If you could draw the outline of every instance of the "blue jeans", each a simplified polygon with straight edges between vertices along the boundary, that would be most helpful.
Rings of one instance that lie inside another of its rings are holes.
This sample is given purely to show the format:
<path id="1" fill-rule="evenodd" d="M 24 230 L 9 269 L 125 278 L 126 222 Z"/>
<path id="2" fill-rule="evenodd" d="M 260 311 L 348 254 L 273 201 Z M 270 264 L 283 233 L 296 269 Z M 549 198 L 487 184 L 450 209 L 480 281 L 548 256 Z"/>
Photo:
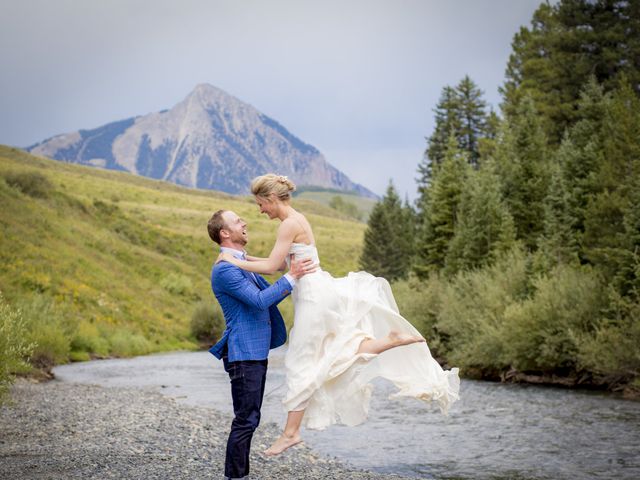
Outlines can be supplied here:
<path id="1" fill-rule="evenodd" d="M 267 367 L 267 360 L 251 360 L 228 362 L 228 358 L 223 356 L 224 367 L 230 378 L 234 412 L 235 417 L 232 423 L 227 445 L 225 465 L 225 476 L 233 478 L 241 478 L 249 474 L 249 458 L 252 436 L 259 424 L 261 415 L 260 411 L 264 395 Z"/>

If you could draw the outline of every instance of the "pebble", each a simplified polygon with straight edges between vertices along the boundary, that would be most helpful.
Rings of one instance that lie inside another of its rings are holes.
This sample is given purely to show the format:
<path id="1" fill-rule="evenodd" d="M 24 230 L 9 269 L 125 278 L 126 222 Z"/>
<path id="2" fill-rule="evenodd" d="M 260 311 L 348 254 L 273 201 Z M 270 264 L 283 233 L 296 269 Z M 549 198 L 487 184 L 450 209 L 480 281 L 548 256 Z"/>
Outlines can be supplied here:
<path id="1" fill-rule="evenodd" d="M 225 449 L 231 418 L 212 409 L 184 405 L 149 388 L 105 387 L 54 381 L 40 383 L 20 379 L 11 389 L 10 404 L 0 407 L 0 479 L 22 480 L 39 479 L 169 479 L 176 480 L 223 479 Z M 279 427 L 272 423 L 261 424 L 254 436 L 251 458 L 251 480 L 273 479 L 326 480 L 335 479 L 373 480 L 398 479 L 402 477 L 357 470 L 336 460 L 318 454 L 303 444 L 295 447 L 275 458 L 266 457 L 259 453 L 279 436 Z"/>

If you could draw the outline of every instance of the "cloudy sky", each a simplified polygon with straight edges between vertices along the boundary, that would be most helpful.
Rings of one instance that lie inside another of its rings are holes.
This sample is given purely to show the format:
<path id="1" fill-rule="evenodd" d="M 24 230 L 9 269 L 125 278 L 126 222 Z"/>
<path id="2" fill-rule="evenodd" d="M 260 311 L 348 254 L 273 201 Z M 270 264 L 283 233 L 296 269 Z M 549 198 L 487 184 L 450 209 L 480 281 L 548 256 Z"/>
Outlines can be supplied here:
<path id="1" fill-rule="evenodd" d="M 415 173 L 433 126 L 433 109 L 444 85 L 454 85 L 467 73 L 484 91 L 488 102 L 497 108 L 500 99 L 497 88 L 503 81 L 511 40 L 521 25 L 528 25 L 539 0 L 112 0 L 0 0 L 0 62 L 0 143 L 24 147 L 56 134 L 97 127 L 108 122 L 169 108 L 185 97 L 199 83 L 214 84 L 277 120 L 301 139 L 317 147 L 330 162 L 358 182 L 381 194 L 391 178 L 402 196 L 416 197 Z"/>

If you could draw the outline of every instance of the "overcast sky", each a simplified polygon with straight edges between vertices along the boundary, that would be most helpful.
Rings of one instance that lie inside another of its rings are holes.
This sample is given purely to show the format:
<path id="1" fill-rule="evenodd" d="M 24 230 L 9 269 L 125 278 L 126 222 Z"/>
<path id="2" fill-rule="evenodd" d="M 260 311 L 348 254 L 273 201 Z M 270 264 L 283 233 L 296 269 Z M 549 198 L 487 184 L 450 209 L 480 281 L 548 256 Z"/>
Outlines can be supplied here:
<path id="1" fill-rule="evenodd" d="M 503 81 L 511 40 L 521 25 L 527 25 L 541 0 L 247 0 L 0 0 L 0 67 L 0 143 L 24 147 L 57 134 L 100 126 L 109 122 L 173 107 L 199 83 L 213 84 L 271 116 L 304 141 L 317 147 L 330 162 L 356 181 L 381 194 L 391 178 L 402 196 L 416 197 L 415 172 L 433 127 L 433 109 L 444 85 L 454 85 L 467 73 L 483 90 L 489 103 L 497 108 L 500 100 L 497 88 Z"/>

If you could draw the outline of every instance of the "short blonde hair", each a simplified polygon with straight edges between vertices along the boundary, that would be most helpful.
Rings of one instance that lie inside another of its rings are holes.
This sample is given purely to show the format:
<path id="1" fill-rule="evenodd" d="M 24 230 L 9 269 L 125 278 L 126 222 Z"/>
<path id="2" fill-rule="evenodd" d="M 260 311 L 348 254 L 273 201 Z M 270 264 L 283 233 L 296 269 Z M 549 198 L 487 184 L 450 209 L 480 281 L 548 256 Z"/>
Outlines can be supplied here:
<path id="1" fill-rule="evenodd" d="M 284 201 L 291 199 L 291 193 L 296 190 L 295 184 L 285 176 L 273 174 L 268 174 L 257 177 L 251 182 L 251 191 L 253 195 L 264 198 L 268 198 L 273 193 L 279 200 Z"/>

